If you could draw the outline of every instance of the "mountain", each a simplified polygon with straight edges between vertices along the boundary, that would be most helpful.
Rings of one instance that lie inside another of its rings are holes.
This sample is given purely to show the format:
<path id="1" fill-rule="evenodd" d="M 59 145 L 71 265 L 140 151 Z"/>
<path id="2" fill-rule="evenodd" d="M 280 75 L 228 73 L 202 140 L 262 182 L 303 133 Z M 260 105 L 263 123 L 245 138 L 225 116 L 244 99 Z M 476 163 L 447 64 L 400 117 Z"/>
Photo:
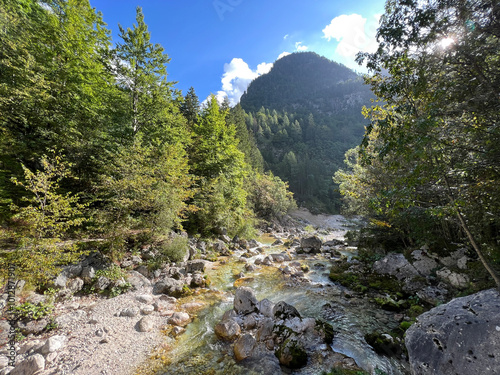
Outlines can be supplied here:
<path id="1" fill-rule="evenodd" d="M 362 105 L 370 105 L 370 100 L 373 96 L 361 77 L 349 68 L 311 52 L 303 52 L 289 55 L 277 60 L 270 72 L 255 79 L 241 98 L 240 103 L 246 114 L 247 127 L 254 135 L 265 162 L 266 167 L 288 182 L 299 203 L 317 212 L 338 212 L 340 205 L 337 189 L 332 180 L 332 176 L 338 168 L 342 166 L 345 151 L 361 143 L 364 132 L 364 127 L 368 122 L 361 114 Z"/>

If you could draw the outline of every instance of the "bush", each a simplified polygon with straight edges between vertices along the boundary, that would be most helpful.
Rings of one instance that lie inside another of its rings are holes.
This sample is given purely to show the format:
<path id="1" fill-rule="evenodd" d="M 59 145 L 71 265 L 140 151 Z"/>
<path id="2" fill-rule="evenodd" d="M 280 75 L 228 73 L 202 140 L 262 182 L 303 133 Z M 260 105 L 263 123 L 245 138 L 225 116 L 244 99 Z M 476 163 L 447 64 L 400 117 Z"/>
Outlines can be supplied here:
<path id="1" fill-rule="evenodd" d="M 158 249 L 161 257 L 164 261 L 175 262 L 179 262 L 183 261 L 186 254 L 188 250 L 188 238 L 181 236 L 175 236 L 168 241 L 162 242 L 158 245 Z"/>
<path id="2" fill-rule="evenodd" d="M 24 172 L 24 182 L 12 178 L 13 183 L 24 188 L 29 194 L 21 199 L 28 204 L 21 207 L 12 204 L 11 208 L 15 213 L 12 219 L 18 224 L 15 228 L 18 248 L 15 252 L 8 255 L 9 261 L 16 265 L 17 277 L 25 280 L 34 285 L 44 285 L 60 271 L 59 266 L 75 262 L 85 251 L 81 250 L 74 244 L 66 244 L 62 242 L 69 230 L 81 225 L 85 220 L 83 216 L 84 205 L 79 203 L 79 197 L 70 193 L 60 193 L 60 184 L 62 179 L 71 177 L 69 170 L 71 164 L 64 161 L 62 157 L 54 153 L 50 158 L 43 156 L 40 161 L 42 169 L 34 172 L 22 165 Z"/>

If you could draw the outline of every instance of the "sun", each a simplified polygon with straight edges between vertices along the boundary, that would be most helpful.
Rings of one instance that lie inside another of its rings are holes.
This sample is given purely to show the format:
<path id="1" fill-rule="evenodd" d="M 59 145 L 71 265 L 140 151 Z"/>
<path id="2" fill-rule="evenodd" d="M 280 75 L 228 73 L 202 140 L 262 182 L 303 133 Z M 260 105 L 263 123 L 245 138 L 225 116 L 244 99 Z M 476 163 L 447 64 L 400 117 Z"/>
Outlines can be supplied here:
<path id="1" fill-rule="evenodd" d="M 449 47 L 453 44 L 455 43 L 455 41 L 454 39 L 450 37 L 445 37 L 447 38 L 444 38 L 439 41 L 439 46 L 440 44 L 441 48 L 445 49 Z"/>

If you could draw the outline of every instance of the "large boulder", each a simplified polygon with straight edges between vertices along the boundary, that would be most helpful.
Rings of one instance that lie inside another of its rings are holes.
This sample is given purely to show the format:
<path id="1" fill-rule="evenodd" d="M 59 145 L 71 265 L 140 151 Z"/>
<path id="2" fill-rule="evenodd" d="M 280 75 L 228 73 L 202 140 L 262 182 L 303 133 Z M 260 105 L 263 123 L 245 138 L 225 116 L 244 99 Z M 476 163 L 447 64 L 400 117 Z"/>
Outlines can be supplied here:
<path id="1" fill-rule="evenodd" d="M 214 329 L 216 335 L 221 339 L 227 341 L 234 341 L 238 337 L 239 337 L 241 333 L 241 329 L 239 325 L 235 320 L 231 319 L 227 319 L 217 324 Z"/>
<path id="2" fill-rule="evenodd" d="M 245 334 L 239 338 L 236 342 L 233 349 L 235 356 L 236 360 L 239 361 L 243 360 L 251 356 L 253 350 L 256 345 L 256 341 L 254 337 L 250 334 Z"/>
<path id="3" fill-rule="evenodd" d="M 301 318 L 300 314 L 295 307 L 283 301 L 279 301 L 273 308 L 273 315 L 276 319 L 283 320 L 288 320 L 292 319 L 296 317 Z"/>
<path id="4" fill-rule="evenodd" d="M 306 238 L 302 238 L 300 242 L 300 246 L 303 252 L 308 253 L 319 253 L 322 245 L 322 241 L 319 237 L 315 236 L 314 236 Z"/>
<path id="5" fill-rule="evenodd" d="M 447 268 L 443 268 L 443 269 L 436 272 L 437 276 L 443 280 L 449 283 L 454 287 L 458 289 L 466 289 L 469 285 L 469 280 L 468 276 L 464 274 L 458 273 L 452 271 Z"/>
<path id="6" fill-rule="evenodd" d="M 176 297 L 182 296 L 184 283 L 182 281 L 167 277 L 159 281 L 154 285 L 152 293 L 157 295 L 158 294 L 164 294 Z"/>
<path id="7" fill-rule="evenodd" d="M 421 274 L 425 276 L 429 276 L 432 272 L 434 270 L 439 266 L 436 260 L 428 255 L 424 250 L 416 250 L 411 253 L 411 255 L 414 260 L 413 265 L 417 270 Z"/>
<path id="8" fill-rule="evenodd" d="M 399 280 L 404 280 L 413 278 L 419 275 L 418 271 L 415 268 L 412 264 L 410 264 L 403 254 L 399 253 L 391 253 L 382 259 L 377 261 L 373 264 L 373 271 L 379 274 L 384 275 L 390 275 L 394 276 Z"/>
<path id="9" fill-rule="evenodd" d="M 188 273 L 192 273 L 199 272 L 203 273 L 205 270 L 206 266 L 209 262 L 205 260 L 197 259 L 199 260 L 192 260 L 187 262 L 186 265 L 186 269 Z"/>
<path id="10" fill-rule="evenodd" d="M 284 342 L 275 353 L 276 356 L 279 360 L 280 364 L 289 368 L 293 369 L 297 369 L 302 367 L 307 364 L 308 356 L 302 344 L 296 340 L 290 339 Z"/>
<path id="11" fill-rule="evenodd" d="M 239 314 L 249 314 L 258 311 L 258 301 L 253 290 L 247 287 L 240 287 L 235 291 L 234 306 L 234 310 Z"/>
<path id="12" fill-rule="evenodd" d="M 34 354 L 18 364 L 15 367 L 10 373 L 12 375 L 25 375 L 38 373 L 44 370 L 45 366 L 45 358 L 40 354 Z"/>
<path id="13" fill-rule="evenodd" d="M 412 374 L 417 375 L 439 375 L 443 374 L 464 375 L 474 374 L 489 375 L 500 374 L 500 320 L 500 294 L 497 290 L 491 289 L 468 296 L 455 299 L 448 303 L 439 306 L 419 316 L 417 322 L 407 330 L 405 343 L 408 351 Z"/>

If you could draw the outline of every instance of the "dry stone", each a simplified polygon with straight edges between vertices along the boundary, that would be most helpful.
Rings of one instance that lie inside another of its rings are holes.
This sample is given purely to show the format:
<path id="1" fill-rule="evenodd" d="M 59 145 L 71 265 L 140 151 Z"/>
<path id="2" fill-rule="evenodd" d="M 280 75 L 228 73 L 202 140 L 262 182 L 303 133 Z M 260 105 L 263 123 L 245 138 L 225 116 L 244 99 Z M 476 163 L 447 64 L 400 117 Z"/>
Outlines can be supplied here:
<path id="1" fill-rule="evenodd" d="M 500 320 L 500 294 L 497 290 L 491 289 L 468 296 L 454 299 L 448 303 L 434 308 L 418 317 L 418 321 L 407 330 L 405 342 L 408 352 L 412 375 L 440 375 L 444 374 L 463 375 L 477 374 L 486 375 L 500 374 Z"/>
<path id="2" fill-rule="evenodd" d="M 247 287 L 240 287 L 235 291 L 234 306 L 235 311 L 239 314 L 249 314 L 258 310 L 257 307 L 258 301 L 252 289 Z"/>

